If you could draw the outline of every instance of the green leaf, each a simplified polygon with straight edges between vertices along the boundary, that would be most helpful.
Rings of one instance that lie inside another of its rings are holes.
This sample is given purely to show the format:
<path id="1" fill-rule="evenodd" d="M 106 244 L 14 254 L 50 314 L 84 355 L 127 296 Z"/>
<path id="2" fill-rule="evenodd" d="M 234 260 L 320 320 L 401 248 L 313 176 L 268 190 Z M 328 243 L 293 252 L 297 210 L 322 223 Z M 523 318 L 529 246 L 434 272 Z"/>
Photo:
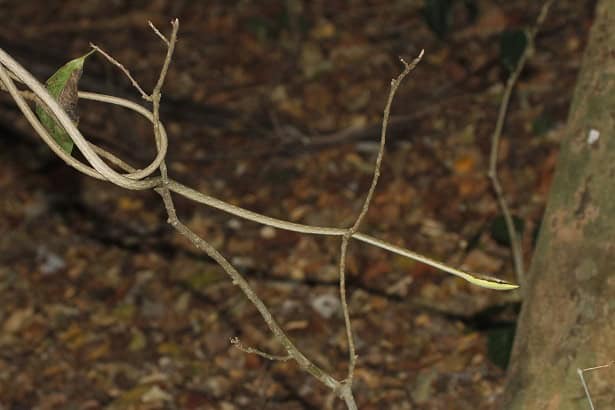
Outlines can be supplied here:
<path id="1" fill-rule="evenodd" d="M 514 71 L 526 47 L 528 42 L 526 34 L 524 30 L 511 30 L 502 32 L 500 39 L 500 59 L 502 63 L 510 72 Z"/>
<path id="2" fill-rule="evenodd" d="M 510 246 L 510 240 L 507 228 L 505 219 L 503 215 L 499 215 L 492 222 L 490 231 L 493 239 L 499 244 L 505 246 Z M 518 234 L 522 234 L 524 229 L 524 221 L 517 217 L 513 216 L 513 223 Z"/>
<path id="3" fill-rule="evenodd" d="M 77 124 L 79 119 L 77 103 L 78 99 L 78 82 L 82 74 L 83 66 L 85 59 L 95 51 L 93 50 L 78 58 L 71 60 L 59 69 L 47 80 L 45 84 L 48 91 L 65 111 L 74 123 Z M 36 113 L 39 119 L 57 143 L 61 146 L 63 150 L 70 154 L 74 145 L 72 140 L 68 134 L 60 124 L 56 122 L 54 116 L 45 108 L 40 105 L 36 105 Z"/>
<path id="4" fill-rule="evenodd" d="M 445 37 L 449 30 L 452 16 L 452 8 L 453 0 L 425 0 L 422 12 L 425 21 L 431 30 L 441 39 Z"/>

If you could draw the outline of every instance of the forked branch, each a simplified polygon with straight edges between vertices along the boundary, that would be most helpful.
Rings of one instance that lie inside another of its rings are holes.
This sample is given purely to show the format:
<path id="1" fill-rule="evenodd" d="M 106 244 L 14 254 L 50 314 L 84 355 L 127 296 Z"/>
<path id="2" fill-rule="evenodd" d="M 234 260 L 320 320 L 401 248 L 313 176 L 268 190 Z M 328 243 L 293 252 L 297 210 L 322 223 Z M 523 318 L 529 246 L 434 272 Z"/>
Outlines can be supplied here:
<path id="1" fill-rule="evenodd" d="M 339 272 L 339 289 L 348 345 L 349 363 L 347 378 L 345 382 L 350 388 L 352 385 L 357 356 L 351 325 L 349 310 L 346 295 L 346 278 L 345 269 L 347 252 L 350 240 L 358 231 L 360 225 L 367 213 L 380 176 L 381 166 L 386 144 L 386 136 L 390 113 L 391 106 L 395 95 L 402 81 L 416 66 L 420 61 L 424 53 L 422 49 L 418 56 L 409 64 L 404 60 L 400 58 L 404 66 L 404 70 L 396 78 L 391 81 L 391 87 L 383 115 L 380 143 L 371 184 L 359 214 L 356 219 L 352 227 L 348 228 L 342 237 L 340 253 Z"/>
<path id="2" fill-rule="evenodd" d="M 357 409 L 351 389 L 356 357 L 345 290 L 345 260 L 349 241 L 353 238 L 430 265 L 462 278 L 476 285 L 497 290 L 515 289 L 517 285 L 497 279 L 471 273 L 451 267 L 427 257 L 359 232 L 360 225 L 367 212 L 379 177 L 386 137 L 386 132 L 392 101 L 401 81 L 419 63 L 422 53 L 411 63 L 403 62 L 405 69 L 391 84 L 391 88 L 383 116 L 381 139 L 372 183 L 360 212 L 353 226 L 349 228 L 322 227 L 299 224 L 269 217 L 229 204 L 185 186 L 169 178 L 165 160 L 168 144 L 167 134 L 159 116 L 161 92 L 176 43 L 179 21 L 173 20 L 171 34 L 168 39 L 150 23 L 151 27 L 167 48 L 166 56 L 157 82 L 151 94 L 147 94 L 144 90 L 123 66 L 97 46 L 92 46 L 113 64 L 121 69 L 144 99 L 152 103 L 151 111 L 139 105 L 124 99 L 100 94 L 80 92 L 78 97 L 125 107 L 147 118 L 153 126 L 157 155 L 151 163 L 141 170 L 135 168 L 103 149 L 88 142 L 55 100 L 35 78 L 9 55 L 0 48 L 0 86 L 9 93 L 33 128 L 49 147 L 70 166 L 91 177 L 109 181 L 124 188 L 134 190 L 154 189 L 161 195 L 171 226 L 188 239 L 198 249 L 205 253 L 219 264 L 257 309 L 276 339 L 282 346 L 287 355 L 275 356 L 241 345 L 237 340 L 234 344 L 242 350 L 276 360 L 294 360 L 304 370 L 316 378 L 329 388 L 346 403 L 347 409 Z M 243 218 L 281 229 L 304 233 L 342 237 L 340 264 L 340 292 L 348 340 L 350 361 L 347 378 L 342 381 L 337 380 L 307 358 L 294 344 L 277 323 L 265 305 L 242 275 L 213 246 L 190 230 L 177 216 L 171 193 L 175 193 L 195 201 Z M 44 105 L 67 132 L 87 161 L 83 163 L 65 152 L 49 134 L 32 111 L 26 100 L 34 100 Z M 15 79 L 25 85 L 29 90 L 19 90 L 15 84 Z M 105 160 L 121 171 L 116 171 Z M 160 173 L 159 177 L 154 175 L 157 169 Z"/>

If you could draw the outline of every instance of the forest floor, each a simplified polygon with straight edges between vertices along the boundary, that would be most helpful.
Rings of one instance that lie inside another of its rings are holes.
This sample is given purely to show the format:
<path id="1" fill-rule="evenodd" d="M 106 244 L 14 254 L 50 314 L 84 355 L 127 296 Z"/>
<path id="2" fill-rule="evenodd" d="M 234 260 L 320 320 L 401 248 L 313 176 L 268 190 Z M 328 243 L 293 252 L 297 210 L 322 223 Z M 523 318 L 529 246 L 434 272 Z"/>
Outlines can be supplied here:
<path id="1" fill-rule="evenodd" d="M 95 0 L 31 2 L 0 0 L 0 45 L 43 81 L 67 60 L 84 54 L 94 42 L 123 63 L 146 89 L 153 86 L 164 55 L 163 45 L 147 26 L 148 19 L 166 33 L 172 18 L 180 18 L 179 43 L 164 90 L 162 116 L 170 136 L 169 171 L 173 178 L 223 200 L 267 215 L 306 224 L 344 227 L 353 224 L 371 181 L 378 143 L 382 113 L 391 81 L 402 69 L 398 56 L 410 60 L 425 48 L 425 58 L 402 85 L 394 103 L 392 121 L 380 183 L 361 231 L 457 266 L 514 281 L 511 257 L 499 209 L 486 176 L 492 132 L 508 73 L 500 57 L 500 33 L 532 25 L 540 8 L 540 1 L 475 1 L 477 14 L 455 1 L 448 34 L 439 40 L 421 12 L 423 1 L 226 1 L 109 1 Z M 0 409 L 221 409 L 322 409 L 330 393 L 292 362 L 271 362 L 235 349 L 228 341 L 237 335 L 245 345 L 281 353 L 256 310 L 215 264 L 169 228 L 160 198 L 154 192 L 132 192 L 81 175 L 58 159 L 34 135 L 7 95 L 1 94 L 0 107 Z M 506 350 L 519 306 L 514 294 L 482 289 L 424 265 L 354 241 L 347 259 L 349 304 L 359 357 L 353 386 L 360 409 L 497 409 L 505 375 Z M 248 279 L 301 350 L 340 380 L 347 371 L 347 343 L 338 300 L 337 275 L 340 239 L 297 234 L 259 225 L 177 198 L 179 217 L 221 251 Z M 513 213 L 522 222 L 526 265 L 530 261 L 592 15 L 594 1 L 557 1 L 537 38 L 536 49 L 514 92 L 499 155 L 499 174 Z M 80 130 L 133 165 L 146 165 L 155 153 L 150 127 L 126 111 L 96 103 L 82 102 Z M 122 74 L 98 56 L 88 58 L 80 88 L 140 99 Z"/>

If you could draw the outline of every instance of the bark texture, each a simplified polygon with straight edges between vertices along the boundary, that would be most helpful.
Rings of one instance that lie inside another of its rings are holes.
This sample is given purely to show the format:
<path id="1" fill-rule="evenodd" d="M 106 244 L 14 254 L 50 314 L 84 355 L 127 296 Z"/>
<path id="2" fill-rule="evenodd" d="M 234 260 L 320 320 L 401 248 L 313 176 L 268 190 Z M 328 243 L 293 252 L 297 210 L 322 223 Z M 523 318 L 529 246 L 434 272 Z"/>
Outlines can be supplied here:
<path id="1" fill-rule="evenodd" d="M 512 410 L 523 409 L 575 410 L 590 409 L 576 370 L 611 363 L 615 358 L 615 0 L 599 0 L 594 21 L 568 118 L 566 135 L 563 142 L 534 258 L 527 281 L 526 298 L 521 313 L 509 371 L 509 378 L 501 407 Z M 615 365 L 608 368 L 585 373 L 596 410 L 615 409 Z"/>

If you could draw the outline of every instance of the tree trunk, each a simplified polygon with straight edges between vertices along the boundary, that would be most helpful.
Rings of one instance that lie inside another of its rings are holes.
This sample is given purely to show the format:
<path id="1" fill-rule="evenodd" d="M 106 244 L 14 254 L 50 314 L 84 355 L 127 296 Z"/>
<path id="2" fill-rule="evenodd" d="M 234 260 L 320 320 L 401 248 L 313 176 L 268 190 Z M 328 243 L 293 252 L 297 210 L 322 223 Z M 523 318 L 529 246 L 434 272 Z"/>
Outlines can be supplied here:
<path id="1" fill-rule="evenodd" d="M 562 144 L 555 175 L 534 258 L 527 281 L 526 297 L 520 316 L 502 408 L 511 409 L 590 409 L 577 370 L 610 363 L 615 360 L 615 0 L 599 0 L 593 25 L 569 114 L 566 136 Z M 584 373 L 596 410 L 603 410 L 615 408 L 615 365 Z"/>

